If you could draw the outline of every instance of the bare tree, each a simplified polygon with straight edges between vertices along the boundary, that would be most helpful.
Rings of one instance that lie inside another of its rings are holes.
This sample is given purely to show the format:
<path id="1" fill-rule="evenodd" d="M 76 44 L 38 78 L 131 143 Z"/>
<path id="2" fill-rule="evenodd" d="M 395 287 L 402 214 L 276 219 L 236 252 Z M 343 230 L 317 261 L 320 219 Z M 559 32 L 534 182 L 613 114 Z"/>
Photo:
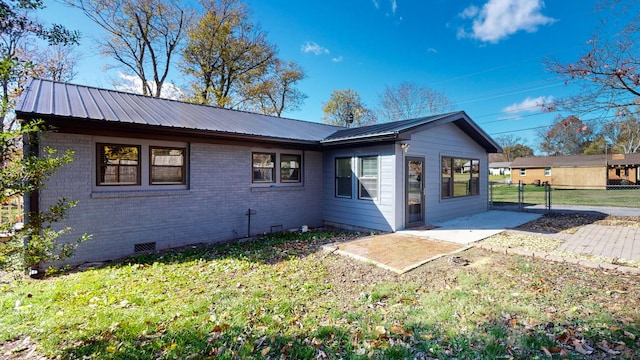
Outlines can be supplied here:
<path id="1" fill-rule="evenodd" d="M 428 87 L 417 84 L 413 82 L 403 82 L 394 87 L 386 86 L 384 91 L 379 94 L 379 113 L 381 117 L 387 121 L 394 121 L 415 118 L 452 111 L 455 107 L 455 103 L 446 97 L 443 92 L 436 91 Z"/>
<path id="2" fill-rule="evenodd" d="M 549 106 L 550 110 L 567 110 L 579 116 L 589 113 L 603 116 L 608 113 L 626 112 L 628 107 L 636 106 L 640 92 L 640 43 L 638 39 L 640 35 L 640 15 L 633 6 L 637 1 L 626 1 L 615 0 L 601 2 L 600 11 L 611 11 L 615 20 L 626 19 L 626 23 L 619 29 L 616 22 L 602 21 L 602 29 L 596 29 L 596 33 L 593 38 L 588 41 L 585 53 L 572 63 L 565 63 L 555 59 L 551 59 L 546 62 L 547 69 L 559 75 L 568 84 L 576 84 L 582 87 L 577 95 L 559 99 Z"/>
<path id="3" fill-rule="evenodd" d="M 75 46 L 71 44 L 67 45 L 62 44 L 58 44 L 37 52 L 34 59 L 36 76 L 56 81 L 68 82 L 72 80 L 77 76 L 77 72 L 76 68 L 80 55 Z"/>
<path id="4" fill-rule="evenodd" d="M 323 121 L 324 123 L 348 127 L 355 126 L 362 126 L 376 123 L 377 119 L 374 112 L 368 108 L 362 102 L 359 95 L 356 91 L 349 89 L 344 90 L 334 90 L 329 101 L 323 104 Z"/>
<path id="5" fill-rule="evenodd" d="M 33 44 L 34 39 L 45 40 L 51 47 L 60 44 L 77 44 L 80 34 L 76 31 L 72 31 L 56 24 L 47 26 L 36 18 L 33 12 L 44 7 L 41 1 L 35 0 L 0 0 L 0 115 L 3 122 L 3 130 L 12 128 L 15 124 L 15 118 L 8 119 L 6 115 L 11 111 L 13 100 L 20 94 L 27 77 L 34 75 L 34 65 L 31 56 L 35 51 Z"/>
<path id="6" fill-rule="evenodd" d="M 183 73 L 192 78 L 190 100 L 201 104 L 212 104 L 226 108 L 239 108 L 245 106 L 256 89 L 250 88 L 260 82 L 276 59 L 276 48 L 266 40 L 266 34 L 250 18 L 248 8 L 239 0 L 201 0 L 205 11 L 192 28 L 187 33 L 188 41 L 183 53 L 183 59 L 181 66 Z"/>
<path id="7" fill-rule="evenodd" d="M 637 153 L 640 149 L 640 120 L 637 109 L 633 112 L 628 111 L 620 112 L 619 113 L 616 120 L 606 123 L 602 128 L 601 134 L 608 144 L 612 144 L 612 152 L 631 153 Z"/>
<path id="8" fill-rule="evenodd" d="M 159 97 L 170 68 L 172 57 L 183 37 L 183 30 L 188 17 L 177 1 L 171 0 L 69 0 L 70 4 L 81 9 L 90 19 L 101 27 L 107 34 L 106 38 L 95 39 L 105 55 L 113 57 L 120 65 L 140 78 L 142 82 L 142 94 L 150 96 Z"/>

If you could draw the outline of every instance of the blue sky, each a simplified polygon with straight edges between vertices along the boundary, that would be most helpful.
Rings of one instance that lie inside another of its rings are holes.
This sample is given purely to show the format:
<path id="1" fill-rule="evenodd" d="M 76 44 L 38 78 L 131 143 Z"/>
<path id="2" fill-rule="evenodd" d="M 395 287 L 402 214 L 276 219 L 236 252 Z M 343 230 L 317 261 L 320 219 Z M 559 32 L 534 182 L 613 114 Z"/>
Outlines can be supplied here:
<path id="1" fill-rule="evenodd" d="M 387 86 L 394 86 L 404 81 L 411 81 L 443 92 L 494 138 L 508 133 L 521 137 L 530 146 L 536 149 L 538 128 L 548 126 L 558 114 L 542 113 L 536 105 L 548 100 L 569 95 L 576 89 L 567 86 L 544 68 L 543 61 L 550 56 L 568 62 L 577 60 L 586 49 L 586 43 L 592 37 L 604 14 L 594 12 L 595 0 L 565 0 L 555 1 L 529 0 L 435 0 L 427 1 L 405 0 L 331 0 L 317 1 L 271 0 L 245 0 L 253 13 L 253 17 L 268 34 L 268 40 L 277 45 L 281 59 L 296 61 L 308 75 L 298 86 L 308 97 L 300 111 L 285 113 L 286 117 L 321 122 L 323 102 L 328 101 L 332 90 L 351 89 L 357 91 L 366 105 L 375 110 L 379 94 Z M 49 8 L 40 14 L 46 22 L 59 23 L 82 32 L 84 36 L 81 51 L 84 55 L 79 64 L 79 74 L 73 82 L 112 89 L 117 70 L 101 71 L 102 66 L 112 60 L 100 56 L 92 45 L 91 36 L 100 36 L 99 30 L 80 13 L 55 2 L 45 3 Z M 172 70 L 171 77 L 176 86 L 184 84 L 177 70 Z"/>

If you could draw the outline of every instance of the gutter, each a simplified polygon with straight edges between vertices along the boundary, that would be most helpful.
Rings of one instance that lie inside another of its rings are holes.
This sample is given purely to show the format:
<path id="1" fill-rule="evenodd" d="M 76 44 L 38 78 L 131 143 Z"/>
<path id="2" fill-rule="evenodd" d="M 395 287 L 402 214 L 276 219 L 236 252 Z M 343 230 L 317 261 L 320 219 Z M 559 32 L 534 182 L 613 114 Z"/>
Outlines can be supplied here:
<path id="1" fill-rule="evenodd" d="M 341 145 L 379 142 L 394 141 L 400 139 L 398 130 L 393 132 L 384 134 L 374 134 L 365 136 L 361 136 L 349 138 L 344 138 L 325 140 L 320 141 L 321 146 L 328 146 Z"/>

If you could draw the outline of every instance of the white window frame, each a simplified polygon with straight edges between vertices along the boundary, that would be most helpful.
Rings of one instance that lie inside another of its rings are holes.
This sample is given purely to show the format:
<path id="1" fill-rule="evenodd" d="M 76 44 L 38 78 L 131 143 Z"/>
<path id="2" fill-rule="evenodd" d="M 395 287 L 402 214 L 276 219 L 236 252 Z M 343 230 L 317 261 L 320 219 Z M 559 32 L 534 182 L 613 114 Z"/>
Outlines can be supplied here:
<path id="1" fill-rule="evenodd" d="M 380 160 L 378 155 L 372 155 L 370 156 L 361 156 L 357 157 L 358 175 L 358 199 L 363 200 L 367 200 L 376 201 L 379 197 Z M 375 159 L 375 168 L 370 168 L 371 169 L 375 169 L 375 175 L 369 174 L 364 174 L 364 159 Z M 369 184 L 373 183 L 375 180 L 375 184 L 372 188 Z M 372 197 L 371 195 L 372 189 L 375 193 Z"/>

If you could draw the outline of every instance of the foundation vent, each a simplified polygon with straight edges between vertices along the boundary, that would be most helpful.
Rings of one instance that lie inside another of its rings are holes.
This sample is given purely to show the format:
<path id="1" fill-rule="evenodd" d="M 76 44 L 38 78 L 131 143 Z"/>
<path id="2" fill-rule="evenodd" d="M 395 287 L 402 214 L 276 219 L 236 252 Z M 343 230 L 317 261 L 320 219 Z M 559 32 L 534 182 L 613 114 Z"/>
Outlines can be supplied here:
<path id="1" fill-rule="evenodd" d="M 142 243 L 134 244 L 134 251 L 135 253 L 156 251 L 156 242 L 149 242 L 147 243 Z"/>

